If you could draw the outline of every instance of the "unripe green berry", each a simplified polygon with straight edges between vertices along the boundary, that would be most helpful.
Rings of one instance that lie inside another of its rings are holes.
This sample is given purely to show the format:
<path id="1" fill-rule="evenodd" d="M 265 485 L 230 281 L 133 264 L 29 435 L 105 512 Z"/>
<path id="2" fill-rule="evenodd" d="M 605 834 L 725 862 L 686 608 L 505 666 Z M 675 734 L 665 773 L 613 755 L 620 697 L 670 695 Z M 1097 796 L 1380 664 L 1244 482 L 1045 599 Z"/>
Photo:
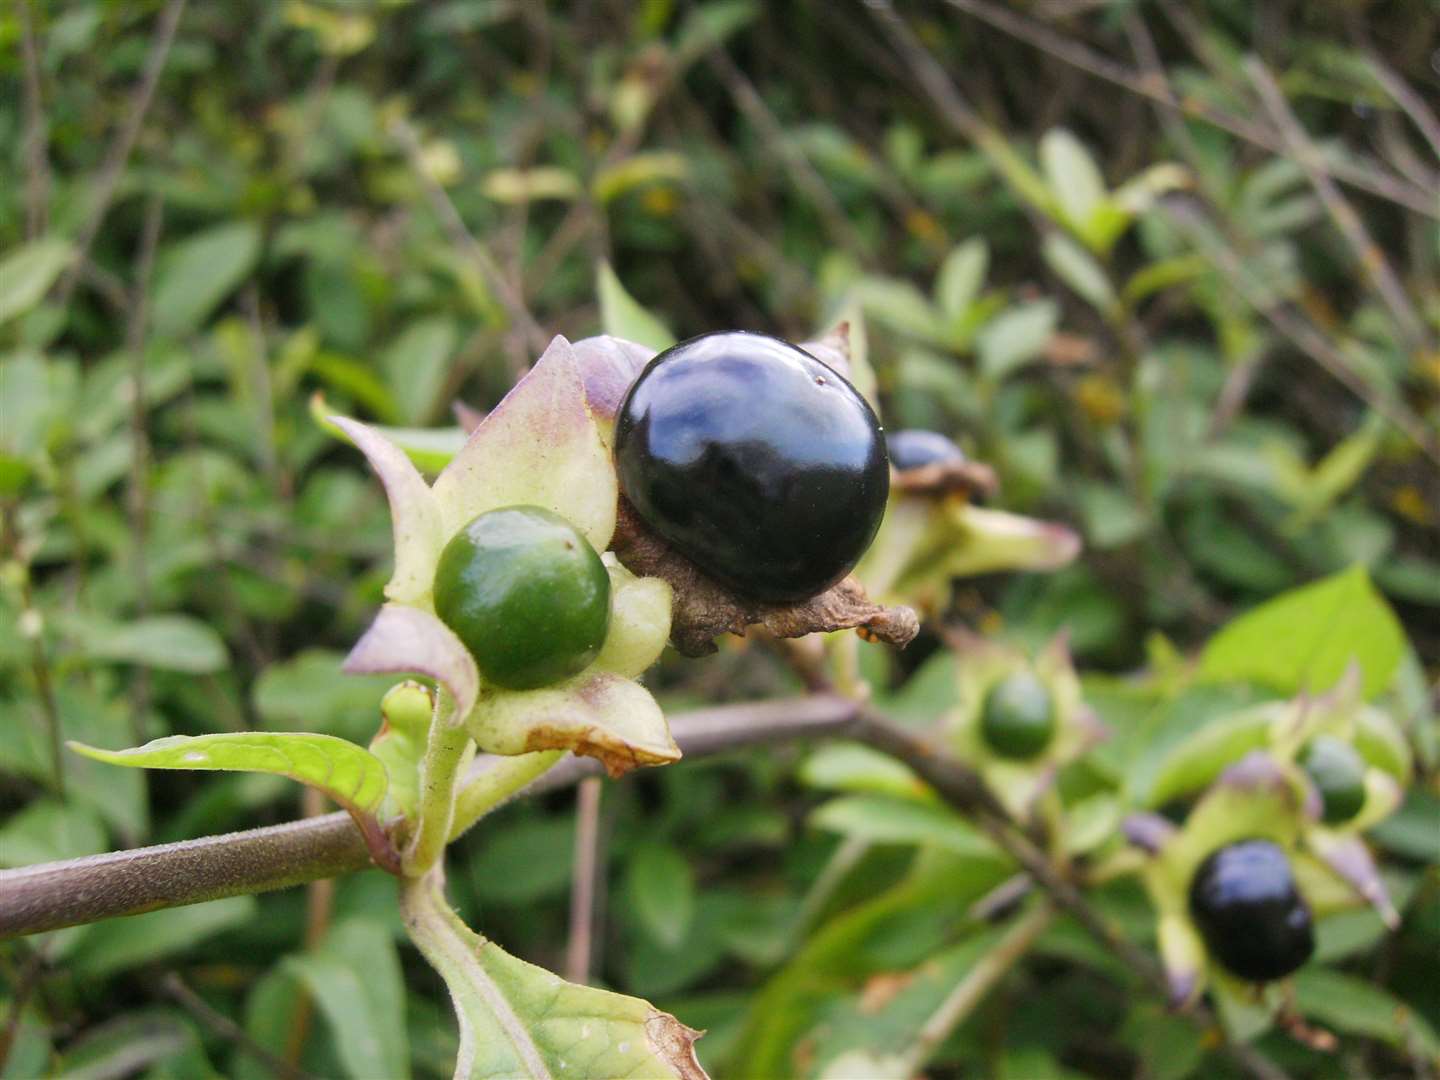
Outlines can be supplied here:
<path id="1" fill-rule="evenodd" d="M 581 671 L 596 658 L 604 641 L 610 620 L 610 583 L 603 562 L 582 534 L 560 516 L 537 506 L 517 506 L 488 511 L 473 519 L 446 544 L 439 559 L 434 585 L 434 607 L 440 619 L 453 630 L 473 656 L 484 680 L 508 689 L 531 689 L 555 683 Z"/>
<path id="2" fill-rule="evenodd" d="M 982 710 L 981 731 L 987 745 L 999 756 L 1015 759 L 1031 759 L 1042 753 L 1053 738 L 1056 726 L 1052 697 L 1046 685 L 1031 671 L 1015 671 L 994 685 L 987 694 Z"/>
<path id="3" fill-rule="evenodd" d="M 1330 735 L 1318 735 L 1309 742 L 1300 757 L 1300 763 L 1320 794 L 1323 806 L 1322 819 L 1326 824 L 1338 824 L 1350 820 L 1359 812 L 1365 801 L 1365 766 L 1356 750 L 1347 742 Z"/>

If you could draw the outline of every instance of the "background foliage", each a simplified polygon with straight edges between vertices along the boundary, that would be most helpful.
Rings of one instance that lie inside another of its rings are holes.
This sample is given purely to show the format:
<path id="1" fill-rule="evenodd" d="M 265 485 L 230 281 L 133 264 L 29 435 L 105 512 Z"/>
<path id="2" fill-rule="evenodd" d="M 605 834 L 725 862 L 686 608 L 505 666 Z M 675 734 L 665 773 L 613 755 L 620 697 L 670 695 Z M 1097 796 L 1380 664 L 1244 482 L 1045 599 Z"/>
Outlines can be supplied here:
<path id="1" fill-rule="evenodd" d="M 578 339 L 602 328 L 650 344 L 734 325 L 802 340 L 843 311 L 864 327 L 889 426 L 939 428 L 1000 472 L 1003 506 L 1072 523 L 1087 543 L 1082 559 L 1055 575 L 991 575 L 958 584 L 948 617 L 1032 649 L 1066 627 L 1092 704 L 1118 734 L 1093 763 L 1065 778 L 1066 797 L 1145 788 L 1166 746 L 1240 704 L 1331 683 L 1354 650 L 1417 746 L 1423 779 L 1376 836 L 1404 922 L 1390 938 L 1366 912 L 1330 922 L 1298 991 L 1307 1015 L 1344 1035 L 1336 1054 L 1272 1032 L 1262 1045 L 1299 1076 L 1400 1075 L 1433 1054 L 1440 1018 L 1435 679 L 1439 657 L 1440 226 L 1440 14 L 1432 3 L 905 3 L 906 36 L 862 4 L 650 1 L 210 4 L 24 0 L 0 10 L 0 503 L 0 867 L 287 820 L 322 809 L 278 777 L 146 775 L 51 751 L 48 716 L 79 741 L 116 748 L 162 734 L 309 729 L 367 742 L 387 680 L 338 678 L 339 659 L 379 602 L 390 538 L 386 507 L 359 459 L 312 422 L 310 396 L 394 427 L 448 425 L 452 399 L 488 408 L 557 331 Z M 958 825 L 889 798 L 883 766 L 787 746 L 665 769 L 604 788 L 596 978 L 709 1029 L 700 1056 L 719 1076 L 809 1074 L 854 1046 L 897 1052 L 980 946 L 955 927 L 1005 870 Z M 255 1048 L 314 1075 L 448 1075 L 456 1041 L 439 981 L 402 942 L 392 880 L 375 870 L 326 886 L 150 914 L 0 946 L 6 1075 L 269 1076 Z M 1222 1075 L 1200 1041 L 1063 921 L 936 1056 L 931 1075 Z M 562 969 L 576 813 L 562 793 L 501 811 L 451 853 L 451 883 L 464 915 L 519 956 Z M 739 643 L 700 663 L 668 657 L 651 681 L 668 709 L 801 690 L 766 648 Z M 952 704 L 953 683 L 928 636 L 901 657 L 864 652 L 886 709 L 919 723 Z M 1317 601 L 1236 624 L 1232 617 L 1286 590 L 1357 565 Z M 1129 886 L 1104 893 L 1105 912 L 1140 941 L 1154 934 L 1144 896 Z"/>

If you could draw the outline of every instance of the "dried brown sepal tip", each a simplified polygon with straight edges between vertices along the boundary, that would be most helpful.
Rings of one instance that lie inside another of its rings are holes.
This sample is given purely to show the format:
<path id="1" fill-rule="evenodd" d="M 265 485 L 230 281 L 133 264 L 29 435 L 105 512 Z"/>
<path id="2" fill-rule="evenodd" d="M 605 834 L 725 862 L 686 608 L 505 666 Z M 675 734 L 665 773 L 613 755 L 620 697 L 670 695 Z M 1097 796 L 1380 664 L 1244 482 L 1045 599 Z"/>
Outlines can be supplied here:
<path id="1" fill-rule="evenodd" d="M 987 498 L 998 492 L 999 484 L 994 468 L 985 463 L 967 460 L 936 461 L 909 470 L 892 470 L 891 490 L 909 494 L 941 496 L 957 494 L 969 499 L 974 497 Z"/>
<path id="2" fill-rule="evenodd" d="M 715 638 L 724 632 L 744 636 L 750 626 L 761 626 L 779 638 L 797 638 L 811 633 L 855 629 L 868 639 L 902 647 L 915 638 L 920 623 L 910 608 L 880 606 L 870 601 L 860 583 L 850 576 L 816 597 L 789 604 L 766 603 L 737 594 L 711 578 L 652 531 L 622 496 L 612 550 L 623 565 L 637 575 L 666 579 L 673 591 L 671 642 L 683 655 L 695 657 L 716 652 Z"/>

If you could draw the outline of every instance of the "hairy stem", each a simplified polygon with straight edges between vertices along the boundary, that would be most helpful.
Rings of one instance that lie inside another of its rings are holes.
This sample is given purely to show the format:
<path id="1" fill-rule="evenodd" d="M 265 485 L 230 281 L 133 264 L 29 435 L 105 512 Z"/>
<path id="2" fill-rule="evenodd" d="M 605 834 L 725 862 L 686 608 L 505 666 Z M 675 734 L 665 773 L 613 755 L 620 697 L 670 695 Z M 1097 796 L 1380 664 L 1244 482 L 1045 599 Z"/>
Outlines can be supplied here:
<path id="1" fill-rule="evenodd" d="M 459 790 L 450 827 L 450 837 L 452 841 L 466 832 L 488 813 L 508 800 L 551 768 L 565 756 L 565 751 L 549 750 L 508 757 L 485 758 L 477 760 L 466 781 Z"/>
<path id="2" fill-rule="evenodd" d="M 425 755 L 422 765 L 420 797 L 416 829 L 403 858 L 403 872 L 410 877 L 421 877 L 439 861 L 450 838 L 456 800 L 456 782 L 462 759 L 470 743 L 470 735 L 463 725 L 452 723 L 450 715 L 454 705 L 444 694 L 431 722 Z"/>

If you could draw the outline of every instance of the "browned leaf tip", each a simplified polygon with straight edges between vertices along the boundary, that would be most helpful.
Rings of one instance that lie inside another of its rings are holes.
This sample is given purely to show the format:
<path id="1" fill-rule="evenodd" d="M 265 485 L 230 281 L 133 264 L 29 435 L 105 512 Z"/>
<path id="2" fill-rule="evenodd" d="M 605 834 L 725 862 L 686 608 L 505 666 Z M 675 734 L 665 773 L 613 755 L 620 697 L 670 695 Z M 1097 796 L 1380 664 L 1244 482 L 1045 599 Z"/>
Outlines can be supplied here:
<path id="1" fill-rule="evenodd" d="M 705 1032 L 688 1027 L 669 1014 L 656 1010 L 652 1011 L 645 1023 L 647 1040 L 653 1053 L 673 1070 L 677 1080 L 709 1080 L 708 1075 L 700 1064 L 695 1054 L 694 1043 Z"/>
<path id="2" fill-rule="evenodd" d="M 899 646 L 907 645 L 919 632 L 918 616 L 909 608 L 880 606 L 870 601 L 860 583 L 850 576 L 818 596 L 790 604 L 771 604 L 738 595 L 703 573 L 689 560 L 671 548 L 645 524 L 622 495 L 612 548 L 620 562 L 634 574 L 664 578 L 673 588 L 671 642 L 680 653 L 694 657 L 715 652 L 714 638 L 726 632 L 744 636 L 748 627 L 758 625 L 783 638 L 854 628 L 868 639 Z"/>

